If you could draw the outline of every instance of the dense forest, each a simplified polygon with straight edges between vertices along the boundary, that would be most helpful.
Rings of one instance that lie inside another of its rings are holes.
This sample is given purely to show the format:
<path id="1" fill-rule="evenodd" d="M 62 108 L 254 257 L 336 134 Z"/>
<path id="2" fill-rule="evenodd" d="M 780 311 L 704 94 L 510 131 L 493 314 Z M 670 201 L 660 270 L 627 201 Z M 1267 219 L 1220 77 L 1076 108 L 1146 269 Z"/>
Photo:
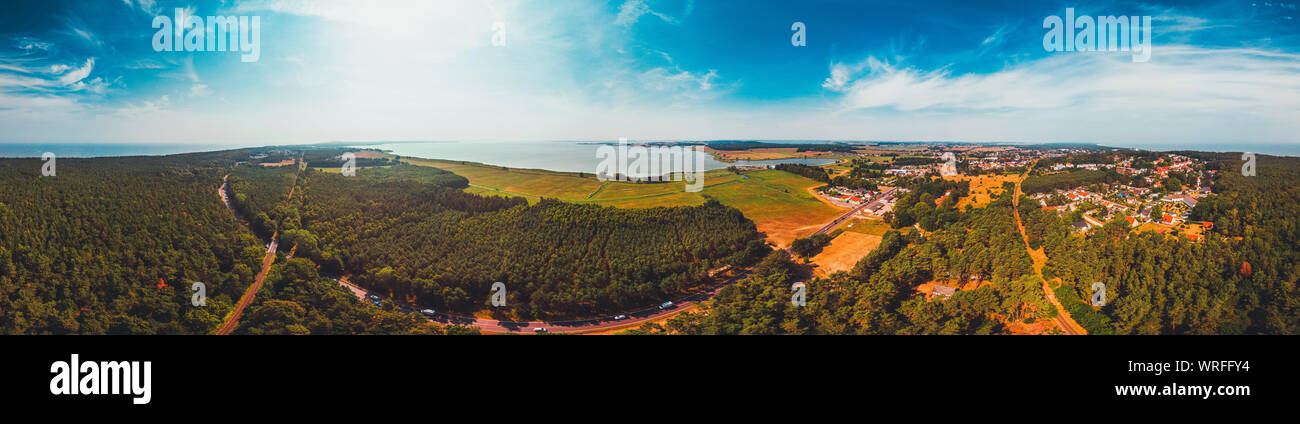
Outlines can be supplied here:
<path id="1" fill-rule="evenodd" d="M 1204 155 L 1214 169 L 1220 169 L 1215 186 L 1219 194 L 1204 199 L 1191 211 L 1191 220 L 1211 221 L 1214 225 L 1201 244 L 1182 237 L 1132 231 L 1120 224 L 1109 224 L 1087 237 L 1070 236 L 1063 219 L 1021 203 L 1031 247 L 1043 246 L 1049 259 L 1044 275 L 1047 279 L 1061 278 L 1066 293 L 1060 297 L 1068 308 L 1081 308 L 1078 304 L 1092 296 L 1092 282 L 1105 283 L 1107 305 L 1081 318 L 1072 310 L 1072 315 L 1092 333 L 1141 334 L 1231 334 L 1248 333 L 1293 334 L 1300 330 L 1300 293 L 1295 285 L 1300 277 L 1300 232 L 1294 220 L 1300 210 L 1300 158 L 1261 157 L 1257 177 L 1241 176 L 1239 155 Z"/>
<path id="2" fill-rule="evenodd" d="M 90 159 L 58 158 L 55 176 L 42 177 L 38 159 L 0 159 L 0 250 L 0 332 L 19 334 L 30 333 L 134 334 L 205 333 L 214 329 L 254 276 L 263 253 L 261 243 L 231 215 L 219 200 L 218 191 L 224 171 L 238 154 L 195 154 L 160 157 L 135 157 Z M 201 281 L 206 287 L 206 307 L 191 306 L 191 285 Z"/>
<path id="3" fill-rule="evenodd" d="M 297 211 L 286 204 L 298 170 L 297 166 L 281 166 L 269 167 L 254 165 L 242 165 L 235 168 L 228 178 L 229 201 L 237 213 L 249 222 L 255 232 L 264 239 L 268 240 L 287 223 L 295 227 L 298 220 Z"/>
<path id="4" fill-rule="evenodd" d="M 369 169 L 353 178 L 315 170 L 305 172 L 300 183 L 303 233 L 294 235 L 311 243 L 299 245 L 299 255 L 319 260 L 327 256 L 337 258 L 342 271 L 355 275 L 353 281 L 397 298 L 446 310 L 470 312 L 487 307 L 491 284 L 500 281 L 508 287 L 507 305 L 522 317 L 586 316 L 647 306 L 679 295 L 708 281 L 709 270 L 753 260 L 767 251 L 752 223 L 736 210 L 712 201 L 697 207 L 627 209 L 563 203 L 545 198 L 533 206 L 521 199 L 469 194 L 459 190 L 464 179 L 434 168 L 400 165 Z"/>

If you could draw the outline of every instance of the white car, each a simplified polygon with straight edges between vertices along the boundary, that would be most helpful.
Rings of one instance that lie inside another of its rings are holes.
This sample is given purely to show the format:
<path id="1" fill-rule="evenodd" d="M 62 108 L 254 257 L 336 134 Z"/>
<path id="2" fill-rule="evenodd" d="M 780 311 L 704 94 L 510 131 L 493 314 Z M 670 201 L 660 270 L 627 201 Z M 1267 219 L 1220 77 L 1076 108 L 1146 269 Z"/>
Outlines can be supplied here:
<path id="1" fill-rule="evenodd" d="M 624 314 L 621 314 L 614 317 L 612 318 L 617 321 L 628 319 L 628 316 Z"/>
<path id="2" fill-rule="evenodd" d="M 419 311 L 419 312 L 427 316 L 432 316 L 436 315 L 436 311 L 432 309 L 423 309 Z"/>
<path id="3" fill-rule="evenodd" d="M 536 333 L 543 333 L 547 332 L 547 329 L 543 327 L 537 327 L 532 330 Z"/>

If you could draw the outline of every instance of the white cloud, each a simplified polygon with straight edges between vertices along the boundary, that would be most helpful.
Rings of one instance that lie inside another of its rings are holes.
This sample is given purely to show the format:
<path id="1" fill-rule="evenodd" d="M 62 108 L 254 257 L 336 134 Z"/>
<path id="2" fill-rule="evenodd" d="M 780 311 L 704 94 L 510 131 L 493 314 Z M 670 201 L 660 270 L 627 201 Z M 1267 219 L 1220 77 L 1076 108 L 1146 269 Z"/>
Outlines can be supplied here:
<path id="1" fill-rule="evenodd" d="M 57 79 L 58 83 L 65 86 L 69 86 L 78 82 L 86 78 L 92 72 L 95 62 L 94 57 L 87 59 L 83 66 L 72 70 L 62 75 Z M 68 67 L 64 66 L 65 70 Z"/>
<path id="2" fill-rule="evenodd" d="M 630 26 L 638 22 L 641 17 L 647 14 L 654 16 L 669 24 L 676 25 L 680 25 L 681 20 L 672 16 L 652 10 L 644 0 L 627 0 L 620 6 L 619 11 L 614 21 L 614 25 L 625 26 Z M 693 1 L 688 3 L 683 17 L 688 16 L 693 9 L 694 4 Z"/>
<path id="3" fill-rule="evenodd" d="M 1181 46 L 1158 47 L 1149 63 L 1132 63 L 1128 55 L 1112 54 L 1059 54 L 1013 66 L 994 73 L 956 75 L 944 69 L 930 71 L 897 67 L 868 58 L 872 72 L 849 81 L 860 66 L 835 64 L 823 87 L 843 93 L 842 104 L 847 109 L 891 108 L 902 111 L 931 109 L 981 111 L 1067 108 L 1113 114 L 1123 111 L 1156 110 L 1166 113 L 1221 110 L 1266 112 L 1285 110 L 1300 110 L 1300 69 L 1296 56 L 1256 50 L 1213 50 Z"/>
<path id="4" fill-rule="evenodd" d="M 212 92 L 206 84 L 196 84 L 192 85 L 189 93 L 190 97 L 197 98 L 205 97 L 209 96 Z"/>
<path id="5" fill-rule="evenodd" d="M 159 9 L 156 5 L 154 0 L 122 0 L 129 7 L 138 7 L 143 12 L 150 15 L 157 15 Z"/>

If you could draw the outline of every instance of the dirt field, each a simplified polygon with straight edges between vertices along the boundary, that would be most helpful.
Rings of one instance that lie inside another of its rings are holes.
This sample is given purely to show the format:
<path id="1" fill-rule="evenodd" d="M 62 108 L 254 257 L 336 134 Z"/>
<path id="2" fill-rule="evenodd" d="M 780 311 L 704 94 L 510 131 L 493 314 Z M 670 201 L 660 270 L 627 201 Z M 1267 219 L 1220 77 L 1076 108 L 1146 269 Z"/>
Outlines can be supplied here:
<path id="1" fill-rule="evenodd" d="M 959 210 L 963 209 L 966 205 L 971 205 L 974 207 L 982 207 L 987 205 L 991 202 L 994 195 L 998 195 L 1003 192 L 1002 185 L 1007 182 L 1015 183 L 1020 179 L 1020 175 L 983 175 L 979 176 L 969 176 L 943 177 L 947 180 L 960 181 L 970 181 L 971 183 L 969 196 L 958 199 L 957 208 Z"/>
<path id="2" fill-rule="evenodd" d="M 855 232 L 846 231 L 837 236 L 832 242 L 811 260 L 819 266 L 814 269 L 815 274 L 820 277 L 825 277 L 838 271 L 846 271 L 851 269 L 859 260 L 877 247 L 880 243 L 882 238 L 876 235 L 871 235 Z"/>
<path id="3" fill-rule="evenodd" d="M 888 223 L 879 218 L 865 218 L 859 215 L 855 219 L 849 220 L 844 226 L 838 227 L 843 229 L 847 232 L 855 232 L 869 235 L 882 236 L 891 229 Z"/>

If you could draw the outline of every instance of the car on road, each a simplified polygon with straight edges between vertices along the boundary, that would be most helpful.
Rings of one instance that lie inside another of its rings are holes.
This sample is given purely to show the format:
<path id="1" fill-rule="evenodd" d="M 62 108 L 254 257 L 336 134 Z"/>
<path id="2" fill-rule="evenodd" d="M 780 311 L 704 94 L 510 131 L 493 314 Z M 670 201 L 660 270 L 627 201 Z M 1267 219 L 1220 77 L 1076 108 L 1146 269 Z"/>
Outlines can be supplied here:
<path id="1" fill-rule="evenodd" d="M 436 311 L 432 309 L 423 309 L 418 312 L 427 316 L 434 316 L 436 315 Z"/>
<path id="2" fill-rule="evenodd" d="M 537 327 L 532 330 L 536 333 L 544 333 L 548 331 L 546 328 L 542 327 Z"/>
<path id="3" fill-rule="evenodd" d="M 624 314 L 621 314 L 614 317 L 612 318 L 617 321 L 628 319 L 628 316 Z"/>
<path id="4" fill-rule="evenodd" d="M 674 306 L 674 302 L 668 301 L 663 303 L 657 307 L 662 310 L 667 309 L 668 309 Z"/>

